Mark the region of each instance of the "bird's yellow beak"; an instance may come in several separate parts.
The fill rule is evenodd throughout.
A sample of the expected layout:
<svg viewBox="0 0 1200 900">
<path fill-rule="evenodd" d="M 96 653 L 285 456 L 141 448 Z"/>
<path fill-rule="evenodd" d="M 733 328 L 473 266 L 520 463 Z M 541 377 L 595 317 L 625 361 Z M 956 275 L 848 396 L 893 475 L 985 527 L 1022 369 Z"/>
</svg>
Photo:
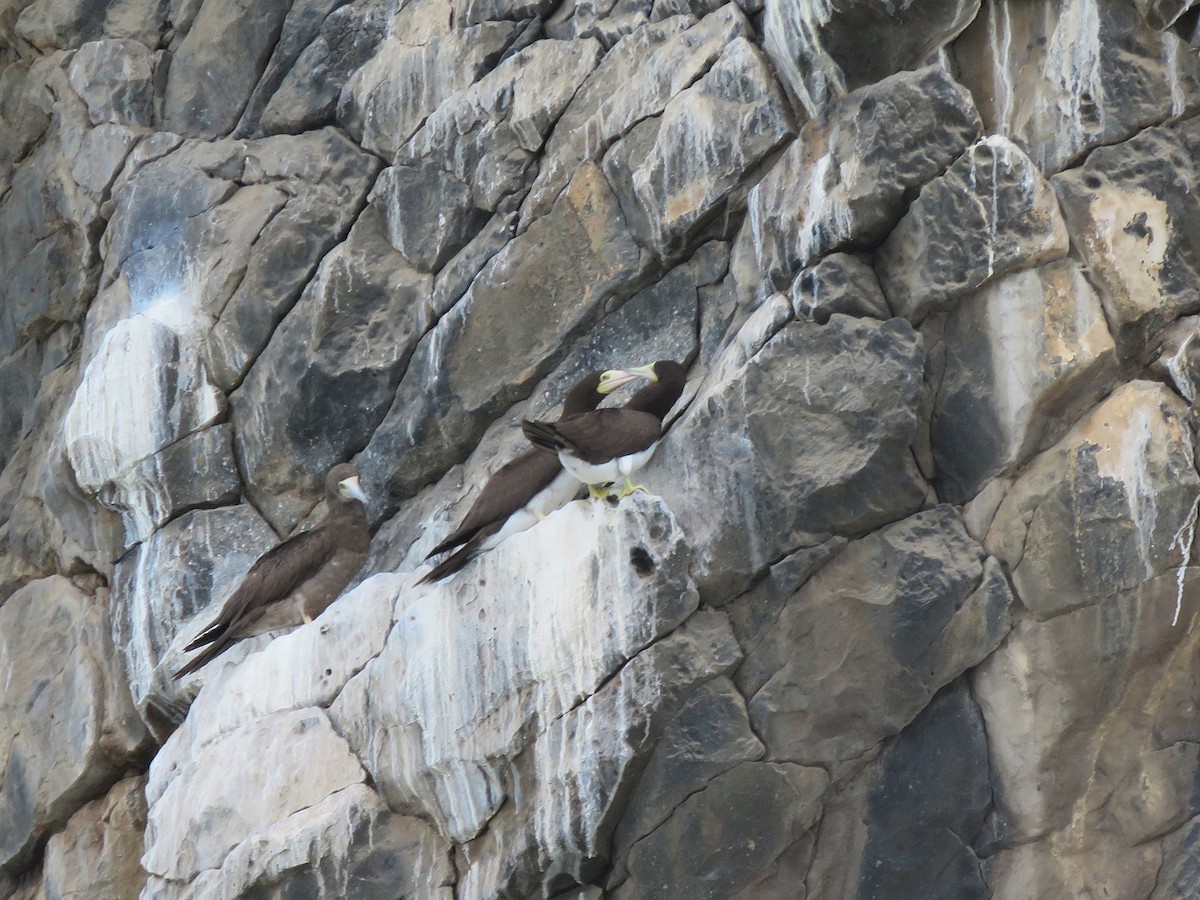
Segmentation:
<svg viewBox="0 0 1200 900">
<path fill-rule="evenodd" d="M 654 363 L 643 366 L 626 370 L 626 374 L 639 378 L 643 378 L 652 382 L 658 382 L 659 378 L 654 369 Z"/>
<path fill-rule="evenodd" d="M 617 369 L 604 371 L 600 377 L 598 385 L 596 389 L 599 394 L 606 395 L 635 380 L 640 376 L 628 371 Z"/>
<path fill-rule="evenodd" d="M 367 497 L 362 489 L 360 485 L 358 476 L 356 475 L 343 480 L 339 483 L 339 487 L 344 495 L 358 500 L 364 504 L 368 502 Z"/>
</svg>

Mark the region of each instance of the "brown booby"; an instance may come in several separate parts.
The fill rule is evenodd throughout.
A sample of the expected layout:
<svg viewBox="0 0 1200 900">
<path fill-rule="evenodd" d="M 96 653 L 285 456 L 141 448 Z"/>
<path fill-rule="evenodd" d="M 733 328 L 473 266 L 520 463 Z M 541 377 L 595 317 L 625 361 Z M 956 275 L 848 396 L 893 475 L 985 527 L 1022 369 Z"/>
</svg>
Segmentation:
<svg viewBox="0 0 1200 900">
<path fill-rule="evenodd" d="M 422 577 L 418 583 L 428 583 L 442 579 L 459 570 L 474 556 L 492 548 L 511 535 L 528 529 L 551 512 L 572 500 L 579 489 L 578 479 L 563 471 L 556 454 L 534 449 L 524 453 L 502 467 L 489 479 L 458 528 L 430 551 L 426 559 L 456 548 L 460 548 Z M 594 371 L 575 384 L 565 397 L 559 422 L 594 410 L 606 395 L 641 376 L 621 370 Z"/>
<path fill-rule="evenodd" d="M 592 497 L 604 497 L 608 492 L 597 487 L 624 478 L 624 487 L 617 496 L 622 497 L 645 487 L 632 484 L 630 476 L 648 462 L 655 450 L 662 433 L 662 421 L 682 394 L 686 381 L 686 370 L 678 362 L 662 360 L 640 368 L 628 370 L 630 374 L 648 378 L 654 383 L 638 391 L 625 406 L 588 412 L 557 423 L 524 420 L 522 426 L 525 436 L 537 446 L 556 452 L 564 469 L 580 481 L 588 485 Z"/>
<path fill-rule="evenodd" d="M 284 627 L 312 621 L 338 597 L 366 560 L 370 539 L 365 507 L 366 497 L 360 485 L 358 470 L 348 463 L 334 466 L 325 479 L 327 510 L 324 521 L 312 529 L 295 536 L 271 549 L 252 566 L 236 590 L 232 593 L 215 621 L 183 649 L 189 652 L 207 644 L 207 648 L 175 673 L 176 680 L 204 666 L 238 640 Z"/>
</svg>

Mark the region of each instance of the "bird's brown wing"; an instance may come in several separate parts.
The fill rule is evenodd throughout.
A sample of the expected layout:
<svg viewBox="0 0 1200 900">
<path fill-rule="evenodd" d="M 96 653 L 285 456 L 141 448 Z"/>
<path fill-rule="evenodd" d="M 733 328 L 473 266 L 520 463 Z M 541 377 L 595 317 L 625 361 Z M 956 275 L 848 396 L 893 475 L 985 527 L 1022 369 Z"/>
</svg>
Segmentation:
<svg viewBox="0 0 1200 900">
<path fill-rule="evenodd" d="M 649 413 L 619 408 L 610 408 L 582 414 L 559 422 L 552 426 L 566 452 L 590 464 L 599 464 L 646 449 L 661 436 L 661 422 Z"/>
<path fill-rule="evenodd" d="M 327 523 L 277 545 L 261 557 L 250 569 L 236 590 L 229 597 L 216 620 L 183 649 L 190 651 L 216 640 L 231 629 L 251 611 L 281 600 L 314 574 L 330 559 L 336 549 L 337 537 L 334 523 Z"/>
<path fill-rule="evenodd" d="M 538 449 L 523 454 L 499 469 L 488 481 L 458 528 L 440 543 L 427 555 L 426 559 L 467 542 L 482 528 L 498 521 L 502 522 L 526 504 L 538 493 L 551 484 L 561 468 L 556 456 Z"/>
</svg>

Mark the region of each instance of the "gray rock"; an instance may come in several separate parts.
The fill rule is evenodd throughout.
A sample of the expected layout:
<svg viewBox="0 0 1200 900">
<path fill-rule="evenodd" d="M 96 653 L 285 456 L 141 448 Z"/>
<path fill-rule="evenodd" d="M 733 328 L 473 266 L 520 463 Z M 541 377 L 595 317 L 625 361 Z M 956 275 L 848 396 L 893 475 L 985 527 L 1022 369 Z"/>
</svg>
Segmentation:
<svg viewBox="0 0 1200 900">
<path fill-rule="evenodd" d="M 271 55 L 291 4 L 283 0 L 248 3 L 243 0 L 204 0 L 195 19 L 175 49 L 168 74 L 163 102 L 163 125 L 167 130 L 193 137 L 209 138 L 227 135 L 234 129 Z M 235 53 L 221 37 L 226 35 L 237 35 Z"/>
<path fill-rule="evenodd" d="M 707 900 L 734 896 L 744 888 L 751 888 L 773 864 L 796 844 L 803 843 L 809 853 L 816 838 L 812 832 L 821 815 L 821 797 L 830 781 L 822 769 L 775 762 L 743 762 L 684 801 L 663 825 L 631 848 L 629 860 L 630 878 L 613 893 L 614 898 L 703 898 Z M 772 896 L 752 891 L 748 896 Z"/>
<path fill-rule="evenodd" d="M 1011 595 L 1002 571 L 967 534 L 956 511 L 942 506 L 910 517 L 852 543 L 815 573 L 783 608 L 774 626 L 749 653 L 735 680 L 748 697 L 751 722 L 768 747 L 769 758 L 811 764 L 850 760 L 907 725 L 939 689 L 992 652 L 1007 632 Z M 841 675 L 835 682 L 826 676 L 835 670 Z"/>
<path fill-rule="evenodd" d="M 675 518 L 660 502 L 639 496 L 615 509 L 606 504 L 577 502 L 558 510 L 535 528 L 513 536 L 448 581 L 401 592 L 393 628 L 383 652 L 346 686 L 330 710 L 334 723 L 361 758 L 382 796 L 394 810 L 430 818 L 441 833 L 461 843 L 478 837 L 514 789 L 512 763 L 528 746 L 541 791 L 558 784 L 560 790 L 530 808 L 543 824 L 535 833 L 558 842 L 559 822 L 586 818 L 585 839 L 592 842 L 608 802 L 586 789 L 579 765 L 592 770 L 599 758 L 625 760 L 625 723 L 620 716 L 565 716 L 608 684 L 628 701 L 627 715 L 655 705 L 655 685 L 675 690 L 670 681 L 613 678 L 626 662 L 683 623 L 699 602 L 687 576 L 688 553 Z M 549 742 L 566 740 L 561 728 L 589 730 L 561 747 L 580 764 L 561 762 Z M 721 655 L 736 652 L 725 624 Z M 464 664 L 446 668 L 440 662 L 450 651 Z M 446 705 L 449 696 L 471 696 L 471 703 Z M 610 612 L 601 621 L 592 612 L 601 604 Z M 651 692 L 634 703 L 627 693 Z M 706 667 L 702 655 L 691 665 Z"/>
<path fill-rule="evenodd" d="M 1121 386 L 1053 447 L 1035 459 L 1003 498 L 984 545 L 1008 565 L 1020 601 L 1040 620 L 1086 605 L 1091 605 L 1170 569 L 1189 553 L 1186 531 L 1193 525 L 1200 496 L 1200 477 L 1196 474 L 1185 403 L 1162 384 L 1137 380 Z"/>
<path fill-rule="evenodd" d="M 924 503 L 925 488 L 913 464 L 910 448 L 915 432 L 923 356 L 920 340 L 903 319 L 884 323 L 834 316 L 826 326 L 793 321 L 742 348 L 734 344 L 680 422 L 665 437 L 640 481 L 661 494 L 682 523 L 696 549 L 692 572 L 706 602 L 718 603 L 741 592 L 766 567 L 797 548 L 819 544 L 835 533 L 858 534 L 915 511 Z M 791 305 L 779 298 L 786 316 Z"/>
<path fill-rule="evenodd" d="M 672 98 L 659 117 L 642 122 L 608 152 L 604 161 L 605 173 L 642 242 L 664 258 L 679 254 L 696 228 L 710 216 L 753 167 L 794 132 L 782 95 L 760 52 L 746 38 L 738 37 L 726 45 L 710 69 L 695 83 Z"/>
<path fill-rule="evenodd" d="M 1200 281 L 1200 245 L 1196 237 L 1200 222 L 1200 202 L 1191 190 L 1180 190 L 1180 183 L 1195 184 L 1197 177 L 1193 156 L 1200 143 L 1200 128 L 1189 122 L 1176 129 L 1149 129 L 1122 145 L 1096 150 L 1082 166 L 1056 176 L 1054 182 L 1072 238 L 1101 299 L 1122 357 L 1139 357 L 1164 327 L 1182 314 L 1200 310 L 1195 294 Z"/>
<path fill-rule="evenodd" d="M 940 67 L 930 67 L 911 73 L 901 73 L 854 92 L 831 106 L 825 114 L 804 124 L 798 137 L 748 196 L 748 216 L 734 264 L 740 280 L 758 297 L 786 288 L 797 271 L 815 263 L 821 256 L 851 244 L 870 245 L 883 239 L 903 214 L 912 192 L 945 170 L 980 132 L 980 122 L 970 95 Z"/>
<path fill-rule="evenodd" d="M 736 38 L 750 34 L 750 25 L 734 4 L 728 4 L 698 23 L 683 15 L 638 29 L 615 45 L 581 87 L 563 113 L 547 141 L 538 175 L 522 208 L 522 228 L 548 212 L 583 163 L 598 162 L 611 145 L 641 121 L 661 114 L 671 99 L 705 74 L 719 57 L 724 47 Z"/>
<path fill-rule="evenodd" d="M 814 4 L 798 4 L 777 0 L 766 0 L 763 22 L 763 45 L 786 84 L 812 118 L 849 91 L 883 79 L 899 71 L 916 68 L 928 62 L 933 54 L 960 33 L 979 13 L 980 0 L 943 0 L 882 6 L 868 0 L 851 0 Z"/>
<path fill-rule="evenodd" d="M 833 314 L 886 319 L 892 315 L 870 262 L 863 256 L 850 253 L 835 253 L 825 257 L 815 265 L 800 272 L 792 283 L 789 294 L 796 318 L 826 324 Z"/>
<path fill-rule="evenodd" d="M 148 126 L 152 125 L 156 59 L 149 48 L 135 40 L 110 40 L 85 43 L 72 58 L 69 70 L 71 85 L 87 105 L 92 125 L 105 123 L 132 126 Z"/>
<path fill-rule="evenodd" d="M 1113 387 L 1118 373 L 1114 346 L 1098 299 L 1075 261 L 1064 260 L 1002 278 L 962 301 L 947 318 L 938 342 L 927 333 L 926 344 L 943 348 L 931 419 L 932 447 L 937 466 L 940 497 L 955 504 L 970 498 L 994 475 L 1009 472 L 1061 436 L 1067 427 Z"/>
<path fill-rule="evenodd" d="M 409 43 L 404 31 L 395 31 L 378 45 L 374 54 L 344 85 L 338 103 L 337 120 L 363 147 L 383 157 L 391 158 L 440 104 L 490 70 L 518 35 L 519 27 L 515 22 L 494 22 L 435 35 L 420 43 Z"/>
<path fill-rule="evenodd" d="M 538 735 L 514 762 L 513 802 L 492 819 L 483 835 L 468 845 L 464 854 L 471 864 L 457 887 L 467 897 L 556 895 L 558 886 L 595 882 L 608 867 L 614 807 L 622 801 L 650 749 L 652 739 L 699 683 L 728 672 L 739 658 L 723 613 L 703 612 L 629 661 L 609 682 Z"/>
<path fill-rule="evenodd" d="M 372 516 L 389 511 L 464 458 L 490 421 L 527 393 L 563 356 L 563 346 L 633 287 L 645 264 L 628 233 L 620 211 L 598 168 L 585 166 L 550 214 L 535 222 L 486 265 L 465 296 L 419 343 L 387 414 L 357 460 L 367 482 L 385 489 L 383 503 L 371 503 Z M 566 270 L 560 265 L 565 258 L 573 262 Z"/>
<path fill-rule="evenodd" d="M 106 197 L 108 192 L 139 136 L 137 129 L 108 123 L 104 123 L 87 132 L 83 139 L 79 153 L 71 170 L 72 178 L 77 184 L 97 197 Z"/>
<path fill-rule="evenodd" d="M 63 830 L 50 838 L 46 848 L 44 875 L 46 897 L 55 900 L 90 900 L 99 896 L 116 900 L 136 900 L 145 884 L 147 875 L 140 864 L 147 813 L 144 791 L 145 776 L 137 776 L 120 781 L 104 796 L 85 805 L 72 817 Z"/>
<path fill-rule="evenodd" d="M 84 42 L 103 38 L 132 39 L 152 48 L 157 45 L 167 14 L 168 0 L 41 0 L 34 0 L 24 5 L 16 22 L 16 34 L 40 49 L 77 47 Z"/>
<path fill-rule="evenodd" d="M 1200 335 L 1200 316 L 1187 316 L 1179 319 L 1164 331 L 1156 349 L 1156 356 L 1151 365 L 1152 370 L 1173 385 L 1175 390 L 1192 405 L 1200 394 L 1200 344 L 1196 343 Z"/>
<path fill-rule="evenodd" d="M 324 258 L 317 277 L 310 281 L 298 303 L 272 333 L 270 343 L 254 363 L 242 385 L 230 396 L 236 453 L 248 477 L 247 491 L 254 503 L 277 528 L 289 532 L 311 508 L 327 470 L 365 444 L 392 399 L 395 385 L 431 318 L 426 302 L 433 280 L 409 267 L 387 242 L 380 212 L 374 205 L 358 217 L 347 239 Z M 375 503 L 387 483 L 382 471 L 365 471 L 364 486 Z"/>
<path fill-rule="evenodd" d="M 687 701 L 676 717 L 666 726 L 640 780 L 628 800 L 625 813 L 617 827 L 614 838 L 614 856 L 621 859 L 632 845 L 662 825 L 688 797 L 704 789 L 718 776 L 742 762 L 760 759 L 766 750 L 751 730 L 744 701 L 732 683 L 727 678 L 719 678 L 700 687 Z"/>
<path fill-rule="evenodd" d="M 392 4 L 389 0 L 357 0 L 332 11 L 321 23 L 319 34 L 298 56 L 262 109 L 258 125 L 265 134 L 297 133 L 319 126 L 333 123 L 340 90 L 350 75 L 367 62 L 386 35 L 391 18 Z"/>
<path fill-rule="evenodd" d="M 0 671 L 5 672 L 6 686 L 0 705 L 0 742 L 3 778 L 0 788 L 0 868 L 7 874 L 18 874 L 31 859 L 46 836 L 64 824 L 84 804 L 116 782 L 125 766 L 142 750 L 146 734 L 130 700 L 121 663 L 109 634 L 104 598 L 89 595 L 59 575 L 29 583 L 0 606 Z"/>
<path fill-rule="evenodd" d="M 525 187 L 526 173 L 550 128 L 595 64 L 599 48 L 594 42 L 538 41 L 508 58 L 479 81 L 444 102 L 396 155 L 396 165 L 384 173 L 376 190 L 387 217 L 389 237 L 394 247 L 422 271 L 436 271 L 454 251 L 462 247 L 504 198 Z"/>
<path fill-rule="evenodd" d="M 276 542 L 275 536 L 251 507 L 237 507 L 189 512 L 156 531 L 116 566 L 113 580 L 112 613 L 114 639 L 123 652 L 131 693 L 140 713 L 151 727 L 160 731 L 173 726 L 174 712 L 186 703 L 181 687 L 169 677 L 183 662 L 182 646 L 212 618 L 255 560 Z"/>
<path fill-rule="evenodd" d="M 987 3 L 953 48 L 958 76 L 978 100 L 987 132 L 1005 135 L 1022 147 L 1044 173 L 1056 172 L 1075 164 L 1089 149 L 1122 141 L 1148 126 L 1195 111 L 1200 100 L 1200 62 L 1175 33 L 1158 31 L 1140 18 L 1134 6 L 1157 2 L 1109 3 L 1083 0 L 1067 3 L 1039 0 L 1016 2 Z"/>
<path fill-rule="evenodd" d="M 1002 137 L 990 136 L 973 145 L 941 177 L 928 184 L 876 253 L 876 271 L 891 308 L 918 325 L 930 311 L 951 308 L 966 294 L 1011 271 L 1029 268 L 1066 256 L 1069 238 L 1054 192 L 1021 149 Z"/>
<path fill-rule="evenodd" d="M 1135 0 L 1135 6 L 1149 25 L 1153 28 L 1164 31 L 1177 21 L 1183 13 L 1187 11 L 1191 5 L 1187 0 Z"/>
</svg>

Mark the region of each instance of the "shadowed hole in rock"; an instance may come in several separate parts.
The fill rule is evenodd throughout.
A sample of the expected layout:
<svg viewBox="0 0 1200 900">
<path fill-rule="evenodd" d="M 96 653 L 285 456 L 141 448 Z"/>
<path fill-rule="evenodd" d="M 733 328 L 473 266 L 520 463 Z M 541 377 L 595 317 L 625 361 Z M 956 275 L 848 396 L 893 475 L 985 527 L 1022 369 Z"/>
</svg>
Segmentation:
<svg viewBox="0 0 1200 900">
<path fill-rule="evenodd" d="M 639 575 L 645 577 L 649 577 L 655 572 L 656 564 L 649 552 L 645 547 L 640 546 L 633 548 L 630 552 L 630 562 Z"/>
</svg>

